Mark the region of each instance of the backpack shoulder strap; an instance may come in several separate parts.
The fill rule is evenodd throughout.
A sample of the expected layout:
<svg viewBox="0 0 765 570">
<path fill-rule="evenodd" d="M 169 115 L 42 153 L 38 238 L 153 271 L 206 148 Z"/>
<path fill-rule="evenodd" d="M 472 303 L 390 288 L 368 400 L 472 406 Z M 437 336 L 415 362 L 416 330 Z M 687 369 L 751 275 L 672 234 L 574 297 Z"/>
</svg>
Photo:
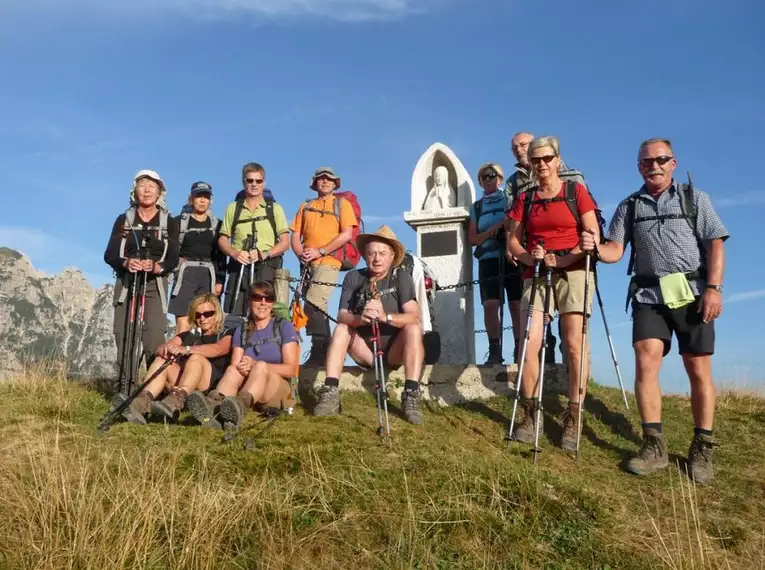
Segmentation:
<svg viewBox="0 0 765 570">
<path fill-rule="evenodd" d="M 244 198 L 236 199 L 234 213 L 232 223 L 232 233 L 234 227 L 238 224 L 240 220 L 241 214 L 244 204 Z"/>
<path fill-rule="evenodd" d="M 277 345 L 280 347 L 282 346 L 282 332 L 281 330 L 284 320 L 281 316 L 275 316 L 273 323 L 274 339 Z"/>
<path fill-rule="evenodd" d="M 572 180 L 567 180 L 565 186 L 564 194 L 566 203 L 577 223 L 577 227 L 581 227 L 581 217 L 579 213 L 576 198 L 576 181 Z"/>
<path fill-rule="evenodd" d="M 164 263 L 167 253 L 169 244 L 169 240 L 168 223 L 169 214 L 167 210 L 161 210 L 159 220 L 159 235 L 164 245 L 163 252 L 157 263 Z"/>
<path fill-rule="evenodd" d="M 480 219 L 482 211 L 482 206 L 483 204 L 482 199 L 478 199 L 473 203 L 473 207 L 475 212 L 476 220 L 475 219 L 476 226 L 476 230 L 478 227 L 479 219 Z"/>
<path fill-rule="evenodd" d="M 696 206 L 694 200 L 694 195 L 693 188 L 690 184 L 678 183 L 678 193 L 682 212 L 695 235 L 698 239 L 697 228 L 697 215 Z"/>
<path fill-rule="evenodd" d="M 627 210 L 625 216 L 625 248 L 629 243 L 631 248 L 627 271 L 628 276 L 632 274 L 634 269 L 635 257 L 634 235 L 637 203 L 638 199 L 642 192 L 642 189 L 630 195 L 627 199 Z"/>
<path fill-rule="evenodd" d="M 210 226 L 211 230 L 215 233 L 217 230 L 219 224 L 219 220 L 218 219 L 215 215 L 210 212 L 208 216 L 209 216 Z"/>
<path fill-rule="evenodd" d="M 183 244 L 186 234 L 188 230 L 189 222 L 190 215 L 185 211 L 182 215 L 181 213 L 179 228 L 179 244 Z"/>
<path fill-rule="evenodd" d="M 340 196 L 335 195 L 334 206 L 334 214 L 337 219 L 338 223 L 338 225 L 340 224 L 341 214 L 341 202 L 344 198 Z"/>
<path fill-rule="evenodd" d="M 275 217 L 274 210 L 274 200 L 270 200 L 266 199 L 265 204 L 266 216 L 272 229 L 275 241 L 278 239 Z"/>
</svg>

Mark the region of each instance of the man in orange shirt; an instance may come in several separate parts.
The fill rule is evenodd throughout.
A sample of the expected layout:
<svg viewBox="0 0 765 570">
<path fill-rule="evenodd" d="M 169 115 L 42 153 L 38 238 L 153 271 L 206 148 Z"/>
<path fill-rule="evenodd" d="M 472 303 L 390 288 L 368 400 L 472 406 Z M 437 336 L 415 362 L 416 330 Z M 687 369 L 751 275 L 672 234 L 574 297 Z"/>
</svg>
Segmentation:
<svg viewBox="0 0 765 570">
<path fill-rule="evenodd" d="M 341 198 L 337 198 L 334 193 L 341 185 L 341 178 L 329 167 L 318 168 L 311 180 L 311 188 L 319 194 L 316 199 L 306 201 L 300 207 L 290 227 L 292 232 L 291 245 L 301 264 L 301 269 L 308 265 L 306 300 L 305 310 L 309 320 L 306 329 L 308 335 L 312 337 L 311 352 L 305 366 L 323 366 L 331 334 L 328 317 L 321 311 L 326 312 L 333 287 L 329 285 L 321 285 L 316 282 L 336 283 L 341 266 L 341 260 L 331 255 L 351 240 L 353 229 L 358 223 L 350 202 Z M 334 203 L 339 199 L 339 207 Z"/>
</svg>

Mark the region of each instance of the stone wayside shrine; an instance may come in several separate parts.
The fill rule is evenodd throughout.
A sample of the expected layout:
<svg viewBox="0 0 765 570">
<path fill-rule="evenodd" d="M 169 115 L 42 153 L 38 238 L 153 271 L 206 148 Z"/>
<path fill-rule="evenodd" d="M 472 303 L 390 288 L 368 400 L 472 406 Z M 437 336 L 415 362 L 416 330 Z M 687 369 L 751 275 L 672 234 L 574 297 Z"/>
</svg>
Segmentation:
<svg viewBox="0 0 765 570">
<path fill-rule="evenodd" d="M 467 234 L 472 203 L 476 200 L 476 191 L 469 173 L 451 149 L 444 144 L 436 142 L 425 151 L 416 164 L 411 182 L 411 210 L 404 213 L 404 219 L 417 233 L 417 254 L 433 272 L 440 286 L 473 281 L 474 262 Z M 434 303 L 435 327 L 441 337 L 441 355 L 437 365 L 425 366 L 420 380 L 424 398 L 442 405 L 452 405 L 514 393 L 517 365 L 486 367 L 475 365 L 474 293 L 469 287 L 462 287 L 457 289 L 437 290 Z M 374 394 L 375 386 L 374 369 L 364 370 L 359 367 L 346 367 L 340 379 L 341 390 L 365 390 Z M 547 365 L 545 379 L 545 393 L 565 393 L 567 389 L 565 368 L 558 365 Z M 311 401 L 310 388 L 317 389 L 324 383 L 325 371 L 307 368 L 301 370 L 301 399 Z M 390 396 L 398 398 L 405 382 L 402 368 L 386 371 Z M 506 342 L 513 345 L 509 335 Z"/>
<path fill-rule="evenodd" d="M 476 192 L 469 174 L 452 150 L 442 143 L 435 143 L 422 155 L 417 163 L 412 177 L 411 192 L 411 211 L 404 212 L 404 219 L 417 233 L 417 254 L 434 273 L 439 284 L 445 285 L 473 281 L 472 249 L 468 241 L 468 228 L 471 204 L 476 200 Z M 435 326 L 441 336 L 441 357 L 438 364 L 471 364 L 475 362 L 473 291 L 465 287 L 454 290 L 444 290 L 437 293 L 434 306 Z"/>
</svg>

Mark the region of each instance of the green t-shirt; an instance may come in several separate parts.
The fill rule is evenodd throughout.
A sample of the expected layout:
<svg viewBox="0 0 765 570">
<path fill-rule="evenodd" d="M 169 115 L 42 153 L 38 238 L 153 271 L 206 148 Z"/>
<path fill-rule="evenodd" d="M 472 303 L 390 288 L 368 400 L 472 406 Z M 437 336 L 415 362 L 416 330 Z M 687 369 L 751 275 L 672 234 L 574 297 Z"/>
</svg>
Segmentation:
<svg viewBox="0 0 765 570">
<path fill-rule="evenodd" d="M 232 202 L 227 206 L 219 234 L 232 238 L 232 248 L 241 250 L 246 239 L 252 232 L 252 222 L 244 223 L 255 218 L 260 218 L 255 223 L 255 230 L 257 235 L 256 248 L 263 252 L 271 249 L 276 243 L 279 236 L 290 231 L 287 222 L 283 207 L 277 203 L 273 204 L 274 217 L 276 228 L 275 236 L 271 225 L 266 216 L 265 200 L 262 200 L 255 210 L 249 210 L 246 200 L 243 205 L 238 222 L 232 236 L 232 228 L 236 206 L 236 202 Z"/>
</svg>

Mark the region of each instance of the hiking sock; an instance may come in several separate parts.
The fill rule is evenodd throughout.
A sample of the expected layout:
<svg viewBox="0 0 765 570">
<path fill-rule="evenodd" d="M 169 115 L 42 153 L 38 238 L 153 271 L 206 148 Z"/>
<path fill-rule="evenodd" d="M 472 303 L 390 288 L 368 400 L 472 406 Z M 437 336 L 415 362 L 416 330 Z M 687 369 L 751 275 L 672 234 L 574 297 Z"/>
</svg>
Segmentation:
<svg viewBox="0 0 765 570">
<path fill-rule="evenodd" d="M 339 387 L 339 379 L 335 377 L 326 377 L 324 385 L 327 386 L 335 387 Z"/>
<path fill-rule="evenodd" d="M 659 433 L 663 433 L 662 428 L 662 424 L 661 422 L 657 422 L 655 423 L 642 423 L 642 428 L 644 432 L 649 429 L 657 431 Z"/>
<path fill-rule="evenodd" d="M 713 430 L 709 430 L 701 428 L 695 427 L 694 430 L 694 435 L 703 435 L 708 437 L 712 437 L 713 435 Z"/>
<path fill-rule="evenodd" d="M 405 384 L 404 389 L 406 390 L 415 391 L 419 390 L 419 384 L 417 381 L 413 380 L 405 380 Z"/>
</svg>

